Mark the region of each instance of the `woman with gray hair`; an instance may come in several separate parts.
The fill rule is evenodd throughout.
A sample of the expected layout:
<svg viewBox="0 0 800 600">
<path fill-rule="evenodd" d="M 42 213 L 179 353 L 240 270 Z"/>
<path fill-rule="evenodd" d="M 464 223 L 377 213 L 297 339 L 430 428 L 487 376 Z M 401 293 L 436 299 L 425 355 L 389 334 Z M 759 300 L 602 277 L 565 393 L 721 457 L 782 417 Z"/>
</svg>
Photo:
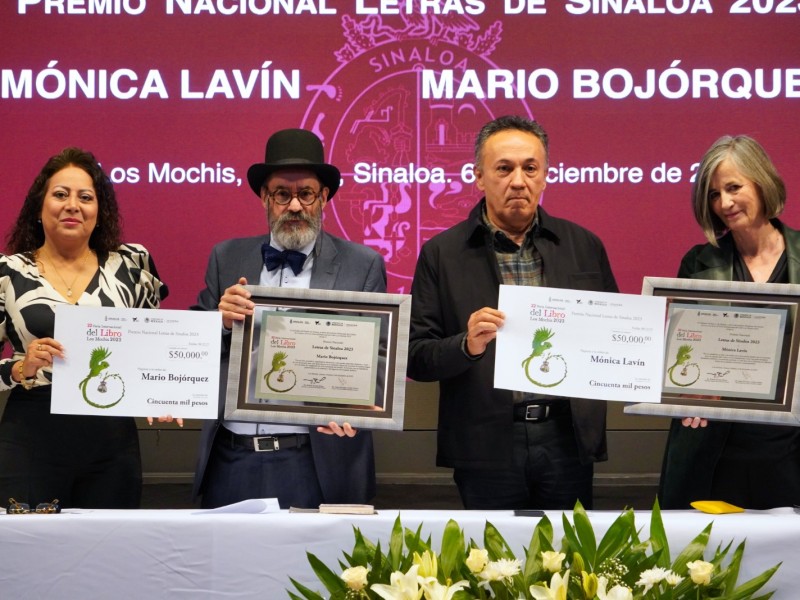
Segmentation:
<svg viewBox="0 0 800 600">
<path fill-rule="evenodd" d="M 767 283 L 800 283 L 800 233 L 784 225 L 778 218 L 785 205 L 785 186 L 774 165 L 760 144 L 750 137 L 740 135 L 719 138 L 705 154 L 700 164 L 693 190 L 693 209 L 695 217 L 709 242 L 692 247 L 682 260 L 677 277 L 686 278 Z M 800 427 L 714 421 L 690 417 L 671 423 L 662 469 L 659 495 L 662 508 L 683 510 L 694 500 L 715 499 L 752 509 L 763 509 L 800 504 Z"/>
</svg>

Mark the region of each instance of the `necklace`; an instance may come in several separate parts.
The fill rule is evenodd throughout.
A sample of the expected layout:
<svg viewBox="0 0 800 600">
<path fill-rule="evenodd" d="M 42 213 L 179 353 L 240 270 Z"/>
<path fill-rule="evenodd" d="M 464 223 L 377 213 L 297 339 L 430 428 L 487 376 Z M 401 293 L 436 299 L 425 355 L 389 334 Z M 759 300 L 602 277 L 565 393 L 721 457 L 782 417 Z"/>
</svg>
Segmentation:
<svg viewBox="0 0 800 600">
<path fill-rule="evenodd" d="M 66 288 L 66 294 L 68 298 L 71 298 L 73 294 L 72 290 L 78 278 L 83 273 L 83 268 L 91 252 L 91 251 L 85 253 L 79 269 L 75 276 L 70 284 L 67 284 L 65 280 L 59 271 L 49 251 L 47 252 L 49 263 L 50 261 L 56 273 Z"/>
</svg>

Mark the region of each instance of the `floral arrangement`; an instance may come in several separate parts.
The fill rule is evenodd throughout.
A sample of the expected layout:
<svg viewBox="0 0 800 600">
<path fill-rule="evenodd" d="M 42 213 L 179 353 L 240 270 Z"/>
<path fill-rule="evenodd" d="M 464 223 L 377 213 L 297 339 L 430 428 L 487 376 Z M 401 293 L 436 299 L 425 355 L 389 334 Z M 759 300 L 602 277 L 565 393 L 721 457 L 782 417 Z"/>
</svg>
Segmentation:
<svg viewBox="0 0 800 600">
<path fill-rule="evenodd" d="M 546 515 L 536 525 L 523 559 L 516 558 L 498 530 L 490 523 L 486 522 L 482 546 L 471 539 L 467 544 L 459 524 L 450 519 L 444 530 L 438 555 L 433 551 L 430 538 L 422 540 L 420 527 L 415 531 L 403 528 L 399 516 L 395 521 L 385 553 L 354 527 L 355 546 L 334 571 L 309 552 L 308 558 L 314 572 L 327 591 L 324 596 L 291 579 L 296 591 L 287 591 L 293 600 L 463 600 L 468 599 L 529 600 L 767 600 L 774 592 L 759 592 L 778 568 L 778 564 L 745 583 L 736 584 L 745 544 L 718 546 L 706 560 L 704 556 L 713 524 L 708 525 L 672 561 L 659 507 L 656 501 L 652 511 L 649 539 L 640 539 L 632 509 L 623 510 L 598 543 L 586 511 L 578 502 L 573 512 L 573 523 L 562 514 L 564 536 L 557 551 L 554 545 L 552 524 Z"/>
</svg>

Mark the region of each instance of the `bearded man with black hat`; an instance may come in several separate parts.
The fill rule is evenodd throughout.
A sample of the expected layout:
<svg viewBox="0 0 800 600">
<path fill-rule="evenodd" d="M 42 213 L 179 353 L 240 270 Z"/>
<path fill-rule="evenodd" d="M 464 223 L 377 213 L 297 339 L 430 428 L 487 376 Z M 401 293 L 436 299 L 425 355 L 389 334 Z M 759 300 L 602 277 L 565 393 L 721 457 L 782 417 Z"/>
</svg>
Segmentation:
<svg viewBox="0 0 800 600">
<path fill-rule="evenodd" d="M 357 432 L 346 423 L 313 428 L 265 423 L 228 422 L 223 419 L 228 358 L 233 323 L 253 314 L 254 305 L 244 285 L 250 283 L 264 286 L 386 292 L 386 271 L 382 255 L 365 246 L 330 235 L 322 230 L 322 211 L 340 187 L 340 172 L 335 166 L 325 163 L 322 143 L 314 133 L 299 128 L 278 131 L 267 140 L 264 163 L 253 164 L 247 172 L 249 185 L 260 198 L 268 217 L 269 233 L 261 236 L 227 240 L 213 247 L 205 278 L 206 288 L 199 294 L 195 310 L 220 310 L 223 323 L 223 352 L 219 419 L 203 427 L 194 490 L 195 496 L 202 495 L 201 506 L 211 508 L 253 498 L 277 497 L 281 507 L 315 508 L 322 503 L 368 503 L 375 494 L 375 475 L 372 439 L 370 432 Z"/>
</svg>

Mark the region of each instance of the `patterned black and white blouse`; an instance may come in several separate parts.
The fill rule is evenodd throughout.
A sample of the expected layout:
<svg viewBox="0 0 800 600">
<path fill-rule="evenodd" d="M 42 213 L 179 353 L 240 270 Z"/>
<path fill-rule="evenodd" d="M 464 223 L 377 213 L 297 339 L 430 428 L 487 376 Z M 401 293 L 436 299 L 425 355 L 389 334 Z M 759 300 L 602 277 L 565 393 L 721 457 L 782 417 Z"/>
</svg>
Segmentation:
<svg viewBox="0 0 800 600">
<path fill-rule="evenodd" d="M 0 391 L 19 385 L 11 378 L 13 363 L 23 358 L 29 343 L 35 339 L 53 336 L 55 315 L 54 306 L 68 302 L 40 273 L 35 261 L 23 254 L 0 255 L 0 341 L 0 347 L 8 341 L 13 349 L 13 357 L 0 361 Z M 123 244 L 101 264 L 76 304 L 80 306 L 109 306 L 143 308 L 158 308 L 161 302 L 167 295 L 167 287 L 160 279 L 149 253 L 143 246 L 136 244 Z M 34 385 L 50 385 L 53 371 L 48 367 L 39 370 Z"/>
</svg>

